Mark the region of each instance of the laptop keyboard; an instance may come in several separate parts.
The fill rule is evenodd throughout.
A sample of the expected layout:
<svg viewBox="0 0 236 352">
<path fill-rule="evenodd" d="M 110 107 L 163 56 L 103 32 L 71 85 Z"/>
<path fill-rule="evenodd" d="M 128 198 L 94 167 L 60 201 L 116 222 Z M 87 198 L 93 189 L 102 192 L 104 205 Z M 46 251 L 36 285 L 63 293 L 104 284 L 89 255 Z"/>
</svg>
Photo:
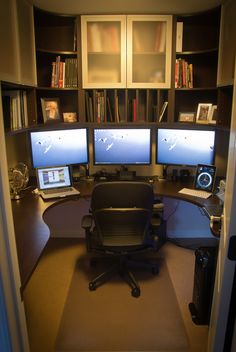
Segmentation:
<svg viewBox="0 0 236 352">
<path fill-rule="evenodd" d="M 191 196 L 193 196 L 206 199 L 210 197 L 212 194 L 208 192 L 200 190 L 191 189 L 185 188 L 182 189 L 178 192 L 184 194 Z"/>
<path fill-rule="evenodd" d="M 74 189 L 71 187 L 65 187 L 67 188 L 52 189 L 44 190 L 43 192 L 46 194 L 63 193 L 68 192 L 68 191 L 72 191 Z"/>
</svg>

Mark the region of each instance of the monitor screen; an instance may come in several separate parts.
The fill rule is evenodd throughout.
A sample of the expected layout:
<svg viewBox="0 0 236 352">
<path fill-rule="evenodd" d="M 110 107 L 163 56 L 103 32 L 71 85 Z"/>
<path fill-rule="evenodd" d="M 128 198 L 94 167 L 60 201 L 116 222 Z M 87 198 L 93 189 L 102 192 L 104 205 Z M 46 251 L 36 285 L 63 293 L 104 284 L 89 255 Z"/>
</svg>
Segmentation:
<svg viewBox="0 0 236 352">
<path fill-rule="evenodd" d="M 214 164 L 215 131 L 203 130 L 179 129 L 168 129 L 160 128 L 157 129 L 156 158 L 156 164 L 196 166 L 198 164 Z"/>
<path fill-rule="evenodd" d="M 30 132 L 30 138 L 32 157 L 33 168 L 43 167 L 63 165 L 86 164 L 88 163 L 88 151 L 87 128 L 78 128 L 76 129 L 65 129 L 36 131 Z"/>
<path fill-rule="evenodd" d="M 148 128 L 107 128 L 105 129 L 94 129 L 93 149 L 94 153 L 94 164 L 97 165 L 123 165 L 127 164 L 134 165 L 147 165 L 151 163 L 151 130 Z"/>
</svg>

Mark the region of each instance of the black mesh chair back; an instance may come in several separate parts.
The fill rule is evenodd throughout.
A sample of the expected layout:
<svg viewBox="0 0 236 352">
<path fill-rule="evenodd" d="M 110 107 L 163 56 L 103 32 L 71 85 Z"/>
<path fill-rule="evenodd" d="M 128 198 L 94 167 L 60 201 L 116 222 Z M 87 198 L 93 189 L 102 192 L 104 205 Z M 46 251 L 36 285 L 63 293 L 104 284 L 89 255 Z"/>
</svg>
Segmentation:
<svg viewBox="0 0 236 352">
<path fill-rule="evenodd" d="M 103 246 L 112 246 L 116 247 L 140 245 L 144 243 L 146 234 L 149 230 L 154 198 L 152 186 L 144 182 L 123 182 L 113 182 L 103 183 L 96 185 L 93 191 L 91 203 L 91 208 L 95 224 L 98 237 Z"/>
</svg>

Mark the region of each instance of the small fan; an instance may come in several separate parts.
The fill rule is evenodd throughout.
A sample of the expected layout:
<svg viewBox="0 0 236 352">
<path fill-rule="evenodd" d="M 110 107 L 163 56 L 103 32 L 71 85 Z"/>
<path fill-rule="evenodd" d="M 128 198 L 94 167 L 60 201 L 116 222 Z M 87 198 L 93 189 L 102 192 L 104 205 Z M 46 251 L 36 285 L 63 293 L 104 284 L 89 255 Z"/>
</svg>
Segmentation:
<svg viewBox="0 0 236 352">
<path fill-rule="evenodd" d="M 11 190 L 11 198 L 16 200 L 22 198 L 21 191 L 25 189 L 28 183 L 29 179 L 29 174 L 27 165 L 21 162 L 14 166 L 16 167 L 10 169 L 9 172 L 9 179 Z"/>
</svg>

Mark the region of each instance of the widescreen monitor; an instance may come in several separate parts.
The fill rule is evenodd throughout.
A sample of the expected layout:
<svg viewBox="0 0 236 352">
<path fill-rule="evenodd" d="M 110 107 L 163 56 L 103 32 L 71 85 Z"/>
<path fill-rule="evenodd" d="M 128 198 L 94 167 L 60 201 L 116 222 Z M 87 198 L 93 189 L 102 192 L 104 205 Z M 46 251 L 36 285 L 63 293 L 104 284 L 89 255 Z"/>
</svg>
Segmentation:
<svg viewBox="0 0 236 352">
<path fill-rule="evenodd" d="M 215 131 L 205 130 L 182 129 L 178 129 L 158 128 L 156 138 L 156 163 L 159 164 L 170 165 L 195 166 L 198 164 L 214 164 L 215 135 Z"/>
<path fill-rule="evenodd" d="M 99 128 L 94 130 L 93 140 L 94 162 L 95 165 L 149 165 L 151 162 L 151 132 L 150 128 L 107 128 L 105 129 Z"/>
<path fill-rule="evenodd" d="M 88 147 L 87 128 L 77 128 L 75 129 L 64 129 L 52 130 L 34 131 L 30 132 L 30 138 L 32 157 L 32 163 L 34 168 L 43 167 L 55 166 L 62 165 L 66 165 L 87 164 L 89 160 L 88 153 Z"/>
</svg>

